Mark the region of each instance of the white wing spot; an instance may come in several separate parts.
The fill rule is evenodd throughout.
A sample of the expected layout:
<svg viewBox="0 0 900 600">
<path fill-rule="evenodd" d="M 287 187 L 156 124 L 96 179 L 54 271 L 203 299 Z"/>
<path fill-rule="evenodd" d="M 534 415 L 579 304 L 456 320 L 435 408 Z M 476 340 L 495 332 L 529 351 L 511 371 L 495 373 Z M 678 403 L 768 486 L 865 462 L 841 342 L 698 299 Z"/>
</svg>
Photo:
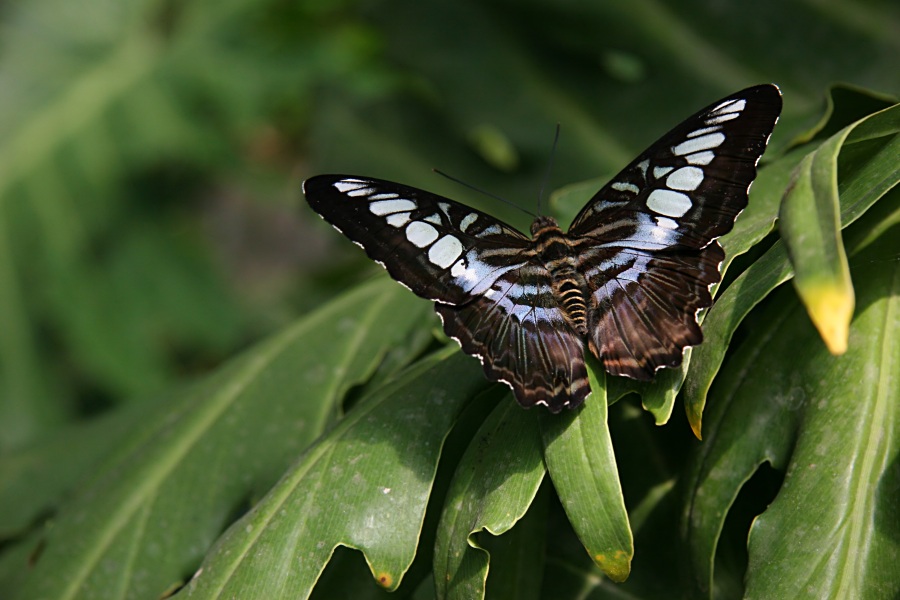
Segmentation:
<svg viewBox="0 0 900 600">
<path fill-rule="evenodd" d="M 445 214 L 449 212 L 450 208 L 450 205 L 445 202 L 438 202 L 439 207 Z"/>
<path fill-rule="evenodd" d="M 433 242 L 438 236 L 438 232 L 432 225 L 419 221 L 413 221 L 406 226 L 406 236 L 409 241 L 420 248 L 424 248 Z"/>
<path fill-rule="evenodd" d="M 654 167 L 653 171 L 653 175 L 655 179 L 659 179 L 664 176 L 671 171 L 672 171 L 673 167 L 669 166 L 664 167 Z"/>
<path fill-rule="evenodd" d="M 733 113 L 726 113 L 716 116 L 711 117 L 705 120 L 706 123 L 710 125 L 717 125 L 737 118 L 741 115 L 738 111 Z"/>
<path fill-rule="evenodd" d="M 466 263 L 464 259 L 460 259 L 454 263 L 451 269 L 450 273 L 454 278 L 458 278 L 466 274 L 467 268 Z"/>
<path fill-rule="evenodd" d="M 691 191 L 696 190 L 702 182 L 704 177 L 704 171 L 698 167 L 686 166 L 678 169 L 669 175 L 666 181 L 666 186 L 674 190 Z"/>
<path fill-rule="evenodd" d="M 665 217 L 661 217 L 657 216 L 655 219 L 657 223 L 658 227 L 671 230 L 677 230 L 678 226 L 677 222 L 669 218 Z"/>
<path fill-rule="evenodd" d="M 681 217 L 691 208 L 692 204 L 690 198 L 683 193 L 670 190 L 662 190 L 658 189 L 653 191 L 648 198 L 647 205 L 650 209 L 657 213 L 671 217 Z"/>
<path fill-rule="evenodd" d="M 345 192 L 347 195 L 352 197 L 367 196 L 372 193 L 373 189 L 366 187 L 361 187 L 356 189 Z"/>
<path fill-rule="evenodd" d="M 383 200 L 370 203 L 369 208 L 370 212 L 376 215 L 381 216 L 393 213 L 409 211 L 416 208 L 416 204 L 410 200 L 404 199 L 395 199 L 393 200 Z"/>
<path fill-rule="evenodd" d="M 611 188 L 615 190 L 625 192 L 629 192 L 635 194 L 639 194 L 640 190 L 638 186 L 631 183 L 623 182 L 615 182 L 611 184 Z"/>
<path fill-rule="evenodd" d="M 410 220 L 410 212 L 402 212 L 400 213 L 396 213 L 389 215 L 386 219 L 387 223 L 395 228 L 399 228 L 405 226 Z"/>
<path fill-rule="evenodd" d="M 715 126 L 709 127 L 701 128 L 690 133 L 685 137 L 689 138 L 693 138 L 698 136 L 703 135 L 717 131 L 721 129 L 721 127 Z"/>
<path fill-rule="evenodd" d="M 681 156 L 718 147 L 725 141 L 725 136 L 721 133 L 712 133 L 695 138 L 689 139 L 672 147 L 672 152 L 677 155 Z"/>
<path fill-rule="evenodd" d="M 710 111 L 710 114 L 718 114 L 740 112 L 746 107 L 746 100 L 742 99 L 734 99 L 727 101 L 720 104 Z"/>
<path fill-rule="evenodd" d="M 425 218 L 424 220 L 433 224 L 441 226 L 443 225 L 443 223 L 440 217 L 437 213 L 435 213 Z"/>
<path fill-rule="evenodd" d="M 445 269 L 450 267 L 459 258 L 463 251 L 463 247 L 460 241 L 454 236 L 446 235 L 432 245 L 428 252 L 429 261 L 437 266 Z"/>
<path fill-rule="evenodd" d="M 709 165 L 715 157 L 715 154 L 711 151 L 700 151 L 702 152 L 692 153 L 685 157 L 688 163 L 694 165 Z"/>
<path fill-rule="evenodd" d="M 646 160 L 641 161 L 637 166 L 638 168 L 641 172 L 644 177 L 646 177 L 647 171 L 649 167 L 649 160 L 644 159 Z"/>
<path fill-rule="evenodd" d="M 398 198 L 398 194 L 394 193 L 381 193 L 370 196 L 370 200 L 384 200 Z"/>
<path fill-rule="evenodd" d="M 367 182 L 361 180 L 355 179 L 345 179 L 336 182 L 332 185 L 342 193 L 347 193 L 348 191 L 355 190 L 361 187 L 365 187 Z"/>
<path fill-rule="evenodd" d="M 465 233 L 470 225 L 471 226 L 478 218 L 478 213 L 471 213 L 464 217 L 460 223 L 460 230 Z"/>
<path fill-rule="evenodd" d="M 493 224 L 482 231 L 477 237 L 482 238 L 490 235 L 494 235 L 501 234 L 502 230 L 499 225 Z"/>
</svg>

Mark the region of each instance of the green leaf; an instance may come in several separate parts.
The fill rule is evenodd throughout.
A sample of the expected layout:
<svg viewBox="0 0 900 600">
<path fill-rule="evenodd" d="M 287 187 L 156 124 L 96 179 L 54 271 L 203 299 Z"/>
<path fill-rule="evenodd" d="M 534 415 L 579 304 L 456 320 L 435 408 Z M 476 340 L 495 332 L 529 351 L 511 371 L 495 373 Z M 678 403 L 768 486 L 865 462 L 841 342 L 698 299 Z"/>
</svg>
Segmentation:
<svg viewBox="0 0 900 600">
<path fill-rule="evenodd" d="M 602 371 L 589 368 L 589 378 L 592 391 L 582 408 L 555 415 L 541 413 L 540 417 L 547 468 L 571 524 L 592 559 L 611 580 L 624 581 L 628 576 L 634 551 L 632 537 L 618 476 L 615 458 L 607 425 L 606 389 Z"/>
<path fill-rule="evenodd" d="M 485 598 L 497 598 L 509 595 L 522 600 L 536 600 L 540 598 L 546 555 L 548 505 L 552 488 L 545 480 L 527 512 L 510 531 L 499 537 L 484 536 L 485 548 L 491 556 L 491 568 L 487 583 Z"/>
<path fill-rule="evenodd" d="M 783 346 L 795 349 L 790 359 L 797 369 L 790 375 L 805 383 L 798 388 L 782 377 L 770 379 L 771 384 L 760 397 L 775 397 L 787 390 L 801 415 L 802 425 L 791 445 L 790 460 L 781 492 L 766 512 L 754 522 L 749 539 L 750 562 L 747 577 L 747 596 L 760 598 L 809 596 L 838 598 L 895 597 L 900 591 L 900 573 L 891 567 L 900 552 L 900 504 L 896 492 L 900 483 L 896 462 L 900 449 L 900 382 L 896 376 L 900 371 L 900 263 L 894 262 L 861 269 L 858 276 L 859 312 L 852 325 L 848 351 L 840 358 L 831 357 L 815 344 L 815 337 L 801 324 L 787 325 L 780 336 Z"/>
<path fill-rule="evenodd" d="M 849 324 L 853 314 L 854 294 L 840 232 L 841 227 L 838 181 L 838 155 L 851 132 L 862 123 L 871 123 L 865 133 L 855 139 L 855 143 L 867 142 L 879 144 L 878 152 L 883 158 L 869 156 L 862 164 L 880 165 L 883 169 L 874 177 L 856 177 L 868 184 L 860 202 L 872 202 L 900 180 L 900 167 L 895 159 L 900 153 L 900 105 L 864 118 L 833 135 L 814 152 L 806 156 L 795 172 L 792 184 L 785 195 L 780 214 L 780 230 L 787 247 L 795 273 L 794 284 L 821 336 L 833 354 L 846 352 Z"/>
<path fill-rule="evenodd" d="M 900 334 L 900 267 L 897 262 L 872 264 L 867 255 L 860 255 L 854 270 L 861 304 L 851 327 L 851 344 L 841 358 L 829 355 L 802 314 L 800 306 L 784 292 L 772 297 L 763 311 L 753 317 L 754 336 L 735 353 L 714 389 L 718 401 L 710 409 L 708 436 L 692 463 L 685 488 L 688 492 L 682 519 L 682 536 L 688 546 L 691 571 L 697 589 L 708 595 L 712 588 L 714 555 L 725 516 L 742 486 L 764 461 L 787 474 L 776 500 L 755 521 L 751 529 L 747 597 L 892 597 L 900 590 L 900 579 L 894 569 L 880 567 L 893 561 L 899 551 L 896 521 L 900 508 L 893 490 L 900 484 L 893 463 L 900 447 L 896 430 L 900 429 L 900 388 L 894 376 L 900 369 L 900 348 L 894 342 Z M 891 244 L 889 231 L 881 241 L 882 251 Z"/>
<path fill-rule="evenodd" d="M 178 582 L 200 561 L 210 544 L 238 510 L 268 489 L 302 450 L 335 419 L 341 398 L 349 386 L 367 379 L 388 347 L 401 343 L 429 306 L 386 278 L 380 278 L 349 293 L 220 369 L 208 378 L 159 403 L 157 410 L 146 418 L 130 440 L 113 451 L 96 474 L 61 507 L 46 538 L 46 547 L 29 575 L 21 598 L 72 598 L 152 597 Z M 51 477 L 69 462 L 50 463 L 43 477 Z"/>
<path fill-rule="evenodd" d="M 8 539 L 24 532 L 43 515 L 58 510 L 60 503 L 85 474 L 105 471 L 104 462 L 111 456 L 122 453 L 124 448 L 145 442 L 141 433 L 146 433 L 142 426 L 149 418 L 153 418 L 157 408 L 147 404 L 138 404 L 86 423 L 73 424 L 60 429 L 52 436 L 28 447 L 6 454 L 0 465 L 0 506 L 5 507 L 0 513 L 0 539 Z"/>
<path fill-rule="evenodd" d="M 692 349 L 692 367 L 687 376 L 682 389 L 686 412 L 692 428 L 698 439 L 702 439 L 702 416 L 710 386 L 720 368 L 734 332 L 749 312 L 780 284 L 788 280 L 792 275 L 784 245 L 779 241 L 739 276 L 717 300 L 712 309 L 708 312 L 703 324 L 704 343 Z"/>
<path fill-rule="evenodd" d="M 716 401 L 710 405 L 705 418 L 706 437 L 683 477 L 686 494 L 681 523 L 681 533 L 687 552 L 685 559 L 695 587 L 707 596 L 713 588 L 713 561 L 726 514 L 741 488 L 763 462 L 768 461 L 776 468 L 785 467 L 781 458 L 785 453 L 795 426 L 796 399 L 791 398 L 796 392 L 793 382 L 778 382 L 787 385 L 773 399 L 758 388 L 770 386 L 769 380 L 775 372 L 790 377 L 790 373 L 776 367 L 785 362 L 796 349 L 792 346 L 779 345 L 778 335 L 784 330 L 785 324 L 797 320 L 799 310 L 785 310 L 782 302 L 773 302 L 770 310 L 763 312 L 755 322 L 754 334 L 729 361 L 728 367 L 717 380 L 714 388 Z M 747 369 L 755 368 L 756 377 L 748 377 Z M 759 376 L 767 367 L 770 375 Z"/>
<path fill-rule="evenodd" d="M 396 589 L 413 559 L 443 442 L 462 407 L 488 383 L 471 376 L 477 367 L 470 358 L 450 347 L 438 355 L 421 362 L 362 401 L 326 435 L 313 445 L 251 512 L 234 524 L 217 542 L 188 586 L 177 597 L 208 598 L 257 597 L 307 597 L 336 547 L 341 545 L 362 550 L 374 578 L 383 588 Z"/>
<path fill-rule="evenodd" d="M 435 545 L 434 572 L 438 598 L 472 599 L 485 597 L 485 586 L 491 556 L 479 542 L 482 530 L 498 537 L 508 531 L 521 519 L 532 502 L 544 477 L 544 468 L 540 435 L 534 411 L 526 412 L 508 398 L 495 409 L 477 432 L 458 466 L 446 499 Z M 532 570 L 540 568 L 539 564 L 532 564 Z"/>
</svg>

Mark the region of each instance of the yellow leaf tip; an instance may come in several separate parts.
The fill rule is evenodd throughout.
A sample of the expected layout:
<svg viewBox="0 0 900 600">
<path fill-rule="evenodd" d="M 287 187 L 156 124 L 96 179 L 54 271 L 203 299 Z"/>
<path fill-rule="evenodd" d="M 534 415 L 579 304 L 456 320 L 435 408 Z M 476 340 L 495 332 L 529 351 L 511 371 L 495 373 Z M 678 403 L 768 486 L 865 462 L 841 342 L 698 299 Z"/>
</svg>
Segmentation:
<svg viewBox="0 0 900 600">
<path fill-rule="evenodd" d="M 850 323 L 852 319 L 855 302 L 852 288 L 839 287 L 829 285 L 810 290 L 803 297 L 810 317 L 831 354 L 840 355 L 847 351 Z"/>
<path fill-rule="evenodd" d="M 698 410 L 696 406 L 692 404 L 686 404 L 686 414 L 690 426 L 695 436 L 698 440 L 702 440 L 702 435 L 701 431 L 702 427 L 702 409 Z"/>
<path fill-rule="evenodd" d="M 382 572 L 377 575 L 376 580 L 378 585 L 386 589 L 391 589 L 393 582 L 393 577 L 388 572 Z"/>
<path fill-rule="evenodd" d="M 698 440 L 702 441 L 702 432 L 701 430 L 702 426 L 702 422 L 699 420 L 690 422 L 691 428 L 695 436 Z"/>
<path fill-rule="evenodd" d="M 621 550 L 617 550 L 612 557 L 602 554 L 597 554 L 593 556 L 594 561 L 601 569 L 605 575 L 615 582 L 624 582 L 628 577 L 630 573 L 631 553 Z"/>
</svg>

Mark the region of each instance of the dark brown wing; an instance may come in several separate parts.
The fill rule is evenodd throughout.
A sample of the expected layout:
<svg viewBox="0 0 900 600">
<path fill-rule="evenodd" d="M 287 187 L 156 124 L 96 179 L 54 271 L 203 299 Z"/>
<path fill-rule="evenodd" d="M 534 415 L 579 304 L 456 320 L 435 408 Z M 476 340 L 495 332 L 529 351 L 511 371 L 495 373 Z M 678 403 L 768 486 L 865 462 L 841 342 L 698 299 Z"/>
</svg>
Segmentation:
<svg viewBox="0 0 900 600">
<path fill-rule="evenodd" d="M 459 306 L 436 303 L 436 310 L 442 319 L 445 331 L 459 342 L 465 352 L 480 358 L 488 378 L 506 383 L 512 388 L 519 403 L 523 406 L 546 405 L 552 413 L 580 405 L 590 392 L 584 360 L 584 341 L 567 323 L 550 286 L 550 275 L 543 266 L 531 263 L 521 268 L 508 272 L 498 278 L 486 292 L 472 302 Z"/>
<path fill-rule="evenodd" d="M 763 85 L 749 88 L 718 101 L 685 120 L 639 156 L 594 196 L 573 222 L 568 235 L 578 240 L 580 269 L 588 284 L 592 301 L 590 347 L 610 373 L 648 380 L 659 367 L 680 365 L 684 348 L 703 341 L 696 313 L 711 304 L 710 286 L 720 280 L 719 266 L 724 254 L 715 239 L 730 231 L 738 214 L 746 207 L 749 187 L 756 175 L 756 168 L 781 110 L 781 94 L 775 85 Z"/>
<path fill-rule="evenodd" d="M 589 393 L 583 354 L 584 341 L 568 326 L 550 288 L 550 275 L 536 258 L 532 241 L 509 226 L 485 214 L 445 198 L 424 191 L 390 182 L 357 176 L 329 175 L 314 177 L 304 183 L 304 192 L 312 208 L 365 250 L 369 256 L 385 266 L 391 275 L 419 295 L 436 301 L 436 310 L 443 320 L 445 332 L 459 342 L 465 352 L 481 359 L 487 378 L 508 383 L 522 406 L 547 405 L 553 412 L 580 404 Z"/>
</svg>

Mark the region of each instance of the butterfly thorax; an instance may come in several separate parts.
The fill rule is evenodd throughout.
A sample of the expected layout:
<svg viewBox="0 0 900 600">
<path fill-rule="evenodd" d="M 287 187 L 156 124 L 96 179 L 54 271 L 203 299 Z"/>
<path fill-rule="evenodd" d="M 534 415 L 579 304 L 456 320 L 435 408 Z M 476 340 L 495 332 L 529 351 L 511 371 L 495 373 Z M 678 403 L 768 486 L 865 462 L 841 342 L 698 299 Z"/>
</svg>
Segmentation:
<svg viewBox="0 0 900 600">
<path fill-rule="evenodd" d="M 581 335 L 586 335 L 588 331 L 586 316 L 587 283 L 576 267 L 577 252 L 570 240 L 552 217 L 542 216 L 535 219 L 531 227 L 536 252 L 551 276 L 551 286 L 554 298 L 561 307 L 569 324 Z"/>
</svg>

